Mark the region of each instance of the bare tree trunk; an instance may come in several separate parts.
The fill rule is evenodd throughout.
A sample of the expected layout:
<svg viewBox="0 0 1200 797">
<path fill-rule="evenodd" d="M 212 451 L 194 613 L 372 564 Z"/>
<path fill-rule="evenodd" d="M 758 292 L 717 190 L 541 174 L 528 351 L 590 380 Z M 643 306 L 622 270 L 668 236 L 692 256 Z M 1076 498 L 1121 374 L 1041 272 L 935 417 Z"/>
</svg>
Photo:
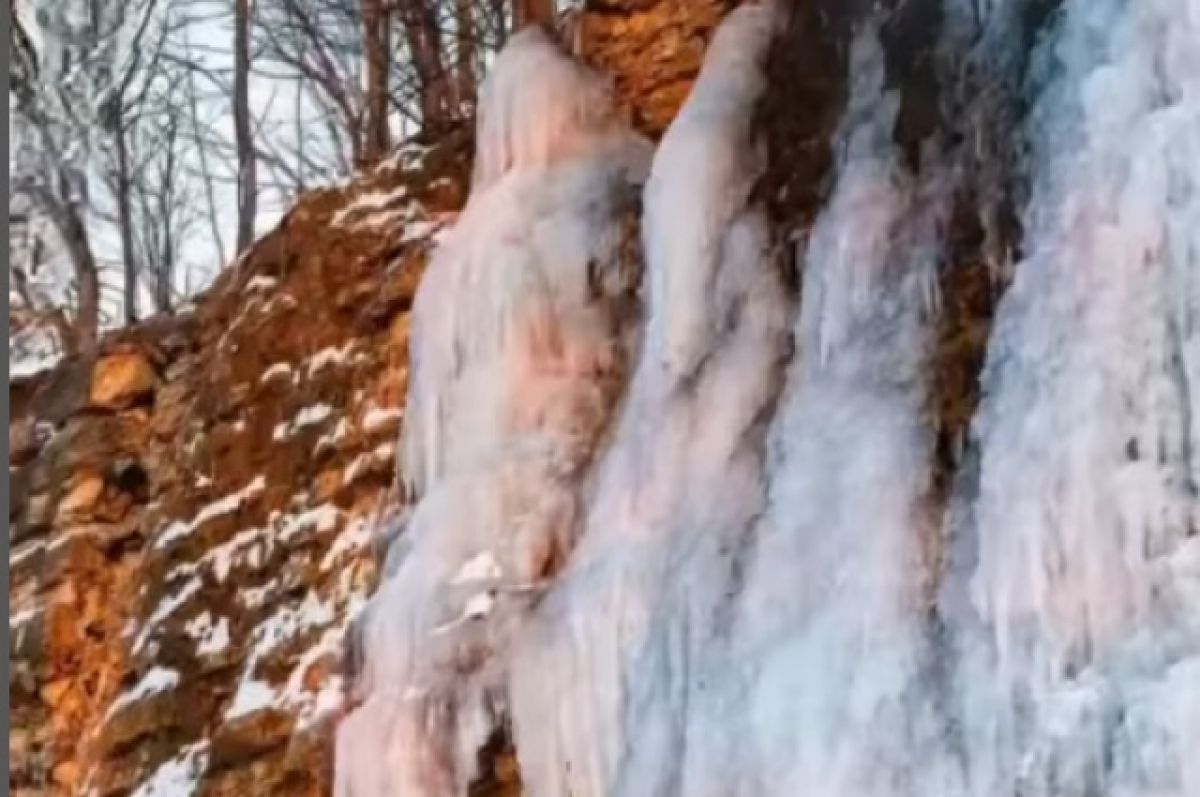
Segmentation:
<svg viewBox="0 0 1200 797">
<path fill-rule="evenodd" d="M 388 122 L 389 102 L 388 84 L 390 45 L 390 11 L 384 7 L 384 0 L 362 0 L 362 15 L 364 48 L 366 63 L 366 95 L 364 132 L 365 138 L 362 151 L 363 165 L 371 165 L 381 160 L 390 148 L 390 139 Z"/>
<path fill-rule="evenodd" d="M 87 352 L 94 350 L 98 341 L 99 323 L 99 304 L 100 296 L 98 270 L 92 252 L 86 229 L 77 212 L 72 208 L 55 215 L 54 221 L 71 258 L 77 289 L 77 303 L 73 326 L 74 338 L 72 351 Z"/>
<path fill-rule="evenodd" d="M 222 268 L 228 263 L 216 205 L 213 179 L 208 160 L 208 144 L 201 139 L 197 91 L 195 81 L 194 69 L 188 68 L 186 74 L 192 140 L 197 152 L 208 212 L 208 222 Z M 184 30 L 184 46 L 189 58 L 191 57 L 191 46 L 185 25 Z"/>
<path fill-rule="evenodd" d="M 249 46 L 250 0 L 235 0 L 234 39 L 234 104 L 235 141 L 238 165 L 237 181 L 238 201 L 237 250 L 240 255 L 250 246 L 254 238 L 257 191 L 256 166 L 249 105 Z"/>
<path fill-rule="evenodd" d="M 450 112 L 448 75 L 443 61 L 436 15 L 428 0 L 399 0 L 400 15 L 420 85 L 420 102 L 422 114 L 422 125 L 425 131 L 436 131 L 444 128 L 448 121 Z"/>
<path fill-rule="evenodd" d="M 556 5 L 554 0 L 514 0 L 514 28 L 519 29 L 532 24 L 538 24 L 550 27 L 554 24 Z"/>
<path fill-rule="evenodd" d="M 294 119 L 296 143 L 296 200 L 305 190 L 306 183 L 305 178 L 306 161 L 305 156 L 305 142 L 307 138 L 304 127 L 303 103 L 304 89 L 304 79 L 302 75 L 296 82 L 296 92 L 294 100 Z"/>
<path fill-rule="evenodd" d="M 474 59 L 476 54 L 475 27 L 473 15 L 474 3 L 470 0 L 455 0 L 455 8 L 457 33 L 456 40 L 456 75 L 457 101 L 460 106 L 474 104 L 476 92 L 476 80 Z"/>
<path fill-rule="evenodd" d="M 117 154 L 117 202 L 118 222 L 121 244 L 124 282 L 123 289 L 124 316 L 126 324 L 136 323 L 138 317 L 137 306 L 137 288 L 138 270 L 133 235 L 133 217 L 131 203 L 132 177 L 130 169 L 127 133 L 124 125 L 118 124 L 114 131 Z"/>
<path fill-rule="evenodd" d="M 175 238 L 172 190 L 176 180 L 176 162 L 178 126 L 177 118 L 173 115 L 167 122 L 166 147 L 166 159 L 163 169 L 164 182 L 158 193 L 158 215 L 162 229 L 162 243 L 160 261 L 156 270 L 155 295 L 156 310 L 161 313 L 170 313 L 172 309 L 172 296 L 175 261 Z"/>
</svg>

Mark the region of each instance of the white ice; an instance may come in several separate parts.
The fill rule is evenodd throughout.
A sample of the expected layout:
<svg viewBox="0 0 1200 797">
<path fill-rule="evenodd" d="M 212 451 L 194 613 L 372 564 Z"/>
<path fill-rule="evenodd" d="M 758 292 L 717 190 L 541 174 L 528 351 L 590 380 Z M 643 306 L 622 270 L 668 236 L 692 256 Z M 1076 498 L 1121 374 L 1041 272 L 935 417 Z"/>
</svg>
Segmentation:
<svg viewBox="0 0 1200 797">
<path fill-rule="evenodd" d="M 416 509 L 389 556 L 384 579 L 363 622 L 364 674 L 355 688 L 363 702 L 338 732 L 338 795 L 445 795 L 463 793 L 475 767 L 475 754 L 503 713 L 507 647 L 537 591 L 528 588 L 556 569 L 570 548 L 580 480 L 598 436 L 605 430 L 624 372 L 635 276 L 621 258 L 621 209 L 635 188 L 649 145 L 617 122 L 605 80 L 565 55 L 537 29 L 513 36 L 482 89 L 476 177 L 467 206 L 437 251 L 418 291 L 413 312 L 412 376 L 406 409 L 401 470 Z M 500 574 L 488 590 L 453 582 L 463 566 L 487 553 Z"/>
<path fill-rule="evenodd" d="M 1025 213 L 1025 257 L 999 310 L 985 377 L 987 398 L 975 425 L 980 468 L 971 509 L 954 527 L 960 552 L 947 587 L 965 618 L 958 640 L 964 662 L 959 689 L 973 796 L 1016 792 L 1034 797 L 1064 794 L 1183 797 L 1200 793 L 1200 770 L 1194 750 L 1200 735 L 1200 504 L 1200 389 L 1200 3 L 1195 0 L 1092 0 L 1065 4 L 1057 33 L 1039 52 L 1042 79 L 1030 119 L 1032 195 Z"/>
</svg>

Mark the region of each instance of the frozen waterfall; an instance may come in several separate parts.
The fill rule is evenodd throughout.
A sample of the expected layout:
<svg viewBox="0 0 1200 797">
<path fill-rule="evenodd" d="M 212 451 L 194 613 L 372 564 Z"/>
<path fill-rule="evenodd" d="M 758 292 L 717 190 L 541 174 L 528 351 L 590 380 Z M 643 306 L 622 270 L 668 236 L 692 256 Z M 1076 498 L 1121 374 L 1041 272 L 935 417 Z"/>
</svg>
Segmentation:
<svg viewBox="0 0 1200 797">
<path fill-rule="evenodd" d="M 1200 789 L 1200 438 L 1200 0 L 944 0 L 930 47 L 944 92 L 968 110 L 944 116 L 915 159 L 894 139 L 901 103 L 887 31 L 901 9 L 864 11 L 846 41 L 845 86 L 822 209 L 794 240 L 781 234 L 758 189 L 771 164 L 756 112 L 763 102 L 784 102 L 767 77 L 771 47 L 787 45 L 789 3 L 742 4 L 716 32 L 690 95 L 656 149 L 619 120 L 609 82 L 533 29 L 512 38 L 482 88 L 475 174 L 469 204 L 431 262 L 414 305 L 411 376 L 400 466 L 407 489 L 405 517 L 361 630 L 363 665 L 337 744 L 338 797 L 444 797 L 468 793 L 483 747 L 499 733 L 513 746 L 526 795 L 561 797 L 1196 797 Z M 943 277 L 956 267 L 949 232 L 980 184 L 1003 187 L 1015 204 L 1014 263 L 993 275 L 999 297 L 986 347 L 981 396 L 963 453 L 941 474 L 929 404 Z M 1014 92 L 1013 130 L 973 128 L 994 96 L 956 81 Z"/>
</svg>

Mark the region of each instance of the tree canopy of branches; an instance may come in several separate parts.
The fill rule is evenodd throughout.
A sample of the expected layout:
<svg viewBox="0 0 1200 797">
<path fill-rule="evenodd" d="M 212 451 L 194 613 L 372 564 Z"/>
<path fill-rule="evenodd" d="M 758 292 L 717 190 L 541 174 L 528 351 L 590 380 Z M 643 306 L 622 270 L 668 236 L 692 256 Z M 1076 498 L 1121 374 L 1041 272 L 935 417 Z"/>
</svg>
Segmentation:
<svg viewBox="0 0 1200 797">
<path fill-rule="evenodd" d="M 10 103 L 10 221 L 10 301 L 26 326 L 42 323 L 65 353 L 90 349 L 104 326 L 135 322 L 145 308 L 167 313 L 207 278 L 196 274 L 195 252 L 206 252 L 208 275 L 226 263 L 229 241 L 242 253 L 263 225 L 309 187 L 342 179 L 385 158 L 396 142 L 419 134 L 430 138 L 474 115 L 476 88 L 491 58 L 515 26 L 553 21 L 555 0 L 10 0 Z"/>
</svg>

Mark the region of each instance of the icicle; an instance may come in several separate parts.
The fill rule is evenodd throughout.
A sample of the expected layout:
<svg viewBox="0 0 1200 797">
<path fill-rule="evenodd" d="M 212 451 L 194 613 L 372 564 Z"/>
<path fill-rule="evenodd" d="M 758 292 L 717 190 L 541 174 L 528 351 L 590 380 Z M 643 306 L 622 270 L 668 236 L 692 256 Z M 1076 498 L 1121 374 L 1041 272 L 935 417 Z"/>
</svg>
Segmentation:
<svg viewBox="0 0 1200 797">
<path fill-rule="evenodd" d="M 1197 0 L 1066 2 L 1057 34 L 1040 52 L 1042 89 L 1031 115 L 1033 193 L 1026 214 L 1025 257 L 1001 306 L 986 373 L 987 399 L 975 426 L 981 460 L 973 522 L 955 530 L 977 551 L 969 589 L 980 627 L 961 632 L 966 668 L 961 685 L 973 791 L 979 797 L 1016 792 L 1033 797 L 1067 794 L 1186 796 L 1200 793 L 1193 749 L 1200 734 L 1200 556 L 1197 446 L 1200 276 L 1200 19 Z"/>
<path fill-rule="evenodd" d="M 387 573 L 366 615 L 363 630 L 362 706 L 342 725 L 338 751 L 339 794 L 361 797 L 435 797 L 465 793 L 479 749 L 504 718 L 506 647 L 548 572 L 569 548 L 575 523 L 578 483 L 622 385 L 626 356 L 625 309 L 635 275 L 620 257 L 620 215 L 648 145 L 614 121 L 611 103 L 594 74 L 564 56 L 540 33 L 516 35 L 488 78 L 480 134 L 480 172 L 465 211 L 429 266 L 413 309 L 412 369 L 402 467 L 419 502 L 389 558 Z M 536 115 L 574 106 L 586 98 L 587 114 Z"/>
</svg>

